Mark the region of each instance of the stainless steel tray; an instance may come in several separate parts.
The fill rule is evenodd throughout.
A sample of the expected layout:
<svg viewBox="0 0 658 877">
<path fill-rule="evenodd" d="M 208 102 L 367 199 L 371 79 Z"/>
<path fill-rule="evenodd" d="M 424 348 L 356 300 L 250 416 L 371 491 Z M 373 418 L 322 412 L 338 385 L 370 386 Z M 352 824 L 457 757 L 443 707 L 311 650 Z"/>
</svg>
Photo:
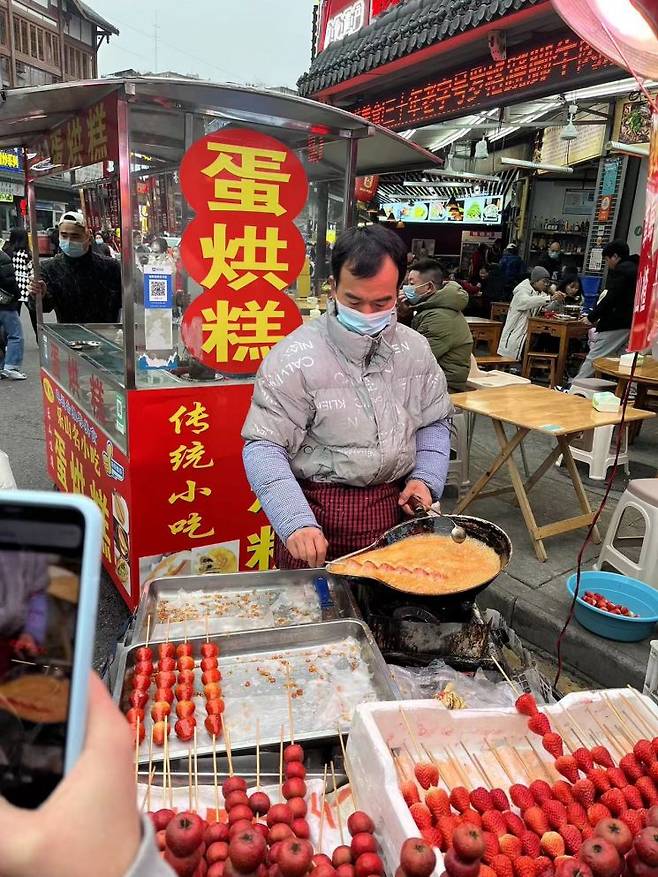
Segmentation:
<svg viewBox="0 0 658 877">
<path fill-rule="evenodd" d="M 295 738 L 301 742 L 336 739 L 338 727 L 348 733 L 354 708 L 361 702 L 396 700 L 400 695 L 368 627 L 361 620 L 347 619 L 282 628 L 209 636 L 220 648 L 219 665 L 226 708 L 224 716 L 230 731 L 232 750 L 254 749 L 256 742 L 256 718 L 260 724 L 260 739 L 263 746 L 279 744 L 282 725 L 285 739 L 289 739 L 287 681 L 286 666 L 290 667 Z M 114 697 L 124 712 L 128 709 L 135 650 L 141 645 L 137 643 L 119 655 Z M 195 697 L 196 709 L 198 756 L 212 753 L 212 741 L 204 726 L 205 715 L 205 698 L 200 694 Z M 172 759 L 187 758 L 191 744 L 179 741 L 172 730 L 169 742 L 169 754 Z M 199 660 L 205 637 L 189 638 L 197 665 L 197 689 L 201 691 Z M 151 722 L 148 702 L 145 721 L 146 737 L 140 748 L 140 764 L 147 761 Z M 154 747 L 153 761 L 162 761 L 163 751 Z M 217 752 L 225 752 L 224 738 L 217 741 Z M 157 659 L 156 644 L 153 655 Z"/>
<path fill-rule="evenodd" d="M 157 620 L 164 617 L 167 604 L 173 609 L 178 606 L 175 617 L 188 619 L 169 622 L 169 639 L 206 635 L 205 609 L 208 609 L 208 624 L 211 635 L 304 624 L 358 616 L 347 585 L 339 578 L 327 575 L 324 569 L 307 570 L 252 572 L 228 574 L 168 577 L 154 580 L 142 597 L 134 623 L 127 634 L 124 645 L 129 646 L 146 641 L 147 620 L 150 616 L 150 641 L 163 641 L 167 635 L 167 622 Z M 328 581 L 328 594 L 313 584 L 320 577 Z"/>
</svg>

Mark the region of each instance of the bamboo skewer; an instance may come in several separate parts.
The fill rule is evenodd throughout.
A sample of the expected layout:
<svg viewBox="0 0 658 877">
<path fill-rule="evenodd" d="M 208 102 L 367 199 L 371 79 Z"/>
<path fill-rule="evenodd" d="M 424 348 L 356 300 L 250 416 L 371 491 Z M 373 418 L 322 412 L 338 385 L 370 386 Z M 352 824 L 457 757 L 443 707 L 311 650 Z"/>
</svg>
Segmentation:
<svg viewBox="0 0 658 877">
<path fill-rule="evenodd" d="M 587 711 L 590 716 L 599 730 L 606 743 L 613 746 L 618 752 L 620 748 L 616 740 L 610 734 L 609 730 L 601 723 L 596 715 L 592 711 L 590 706 L 587 706 Z"/>
<path fill-rule="evenodd" d="M 417 736 L 413 730 L 404 710 L 400 706 L 399 711 L 402 718 L 406 727 L 410 737 L 416 749 L 418 756 L 418 760 L 422 760 L 422 752 Z"/>
<path fill-rule="evenodd" d="M 342 733 L 339 725 L 337 725 L 337 729 L 339 741 L 343 758 L 343 768 L 350 784 L 350 788 L 354 809 L 357 810 L 358 806 L 356 791 L 349 772 L 348 765 L 347 755 Z"/>
<path fill-rule="evenodd" d="M 479 758 L 473 753 L 470 757 L 475 763 L 480 773 L 484 778 L 485 784 L 489 785 L 489 789 L 495 788 L 495 784 L 494 784 L 484 768 Z"/>
<path fill-rule="evenodd" d="M 540 755 L 536 750 L 530 738 L 526 736 L 526 740 L 528 743 L 530 748 L 546 778 L 547 782 L 552 783 L 553 779 L 548 767 L 545 762 Z"/>
<path fill-rule="evenodd" d="M 152 772 L 153 739 L 154 725 L 152 725 L 149 741 L 148 768 L 149 780 L 148 778 L 147 794 L 146 798 L 147 804 L 147 810 L 151 811 L 151 794 Z"/>
<path fill-rule="evenodd" d="M 510 783 L 514 783 L 515 781 L 509 771 L 497 749 L 485 736 L 485 741 L 488 745 L 489 749 L 496 759 L 501 768 L 506 775 Z"/>
<path fill-rule="evenodd" d="M 319 831 L 318 852 L 322 853 L 325 814 L 326 796 L 327 766 L 325 762 L 324 768 L 323 785 L 321 801 L 321 807 Z"/>
<path fill-rule="evenodd" d="M 290 739 L 292 745 L 295 741 L 294 734 L 293 714 L 292 695 L 292 684 L 289 663 L 286 667 L 286 683 L 288 706 L 288 710 L 290 733 Z"/>
<path fill-rule="evenodd" d="M 631 746 L 638 741 L 633 741 L 633 731 L 617 708 L 607 692 L 604 692 L 603 695 L 606 702 L 612 710 L 617 718 L 626 736 L 631 742 Z"/>
<path fill-rule="evenodd" d="M 469 789 L 471 785 L 470 781 L 466 773 L 462 769 L 460 764 L 456 760 L 450 748 L 444 744 L 444 748 L 448 757 L 449 762 L 453 770 L 457 775 L 459 780 L 465 788 Z"/>
<path fill-rule="evenodd" d="M 284 728 L 281 724 L 280 731 L 280 748 L 279 771 L 279 788 L 281 792 L 283 784 L 283 750 L 284 732 Z"/>
<path fill-rule="evenodd" d="M 656 730 L 651 728 L 646 719 L 645 720 L 631 699 L 624 698 L 624 702 L 628 708 L 632 711 L 637 720 L 644 726 L 645 732 L 650 739 L 656 736 Z M 643 700 L 639 700 L 643 708 L 651 717 L 652 721 L 656 721 L 655 717 L 648 709 Z M 640 694 L 631 685 L 626 686 L 633 692 Z"/>
<path fill-rule="evenodd" d="M 164 748 L 163 759 L 163 808 L 166 807 L 167 777 L 168 761 L 168 749 L 169 721 L 169 716 L 165 716 L 164 722 L 165 722 Z"/>
<path fill-rule="evenodd" d="M 510 686 L 512 690 L 518 698 L 522 692 L 518 687 L 509 677 L 503 668 L 495 657 L 491 654 L 491 658 L 497 668 L 505 680 Z"/>
<path fill-rule="evenodd" d="M 214 788 L 215 810 L 215 817 L 218 822 L 219 820 L 219 790 L 218 783 L 217 760 L 216 735 L 213 735 L 213 749 L 212 753 L 213 765 L 213 778 Z"/>
<path fill-rule="evenodd" d="M 226 754 L 228 763 L 229 771 L 229 776 L 231 777 L 234 775 L 233 768 L 231 741 L 230 731 L 228 725 L 224 722 L 224 735 L 226 750 Z"/>
<path fill-rule="evenodd" d="M 489 779 L 479 763 L 476 758 L 469 753 L 462 741 L 458 744 L 461 746 L 467 759 L 471 761 L 482 778 L 483 782 L 489 785 L 490 789 L 492 787 Z"/>
<path fill-rule="evenodd" d="M 194 772 L 194 790 L 195 812 L 198 812 L 199 805 L 198 774 L 198 755 L 197 732 L 197 726 L 194 727 L 193 750 Z"/>
<path fill-rule="evenodd" d="M 192 748 L 191 745 L 188 749 L 188 804 L 189 804 L 188 808 L 191 813 L 193 809 L 193 779 L 192 756 Z"/>
<path fill-rule="evenodd" d="M 256 720 L 256 791 L 260 790 L 260 725 L 258 717 Z"/>
<path fill-rule="evenodd" d="M 587 738 L 588 735 L 591 740 L 596 746 L 596 738 L 591 729 L 585 729 L 577 720 L 574 715 L 569 714 L 569 719 L 575 726 L 581 736 Z M 589 748 L 588 744 L 583 743 L 585 748 Z"/>
<path fill-rule="evenodd" d="M 145 646 L 148 647 L 150 639 L 150 633 L 151 617 L 150 612 L 147 618 L 147 624 L 146 637 Z"/>
<path fill-rule="evenodd" d="M 344 845 L 344 836 L 341 812 L 340 809 L 340 804 L 338 798 L 338 791 L 333 759 L 331 762 L 331 770 L 334 795 L 334 803 L 336 809 L 340 840 L 341 846 Z"/>
<path fill-rule="evenodd" d="M 156 771 L 156 767 L 154 767 L 149 773 L 147 780 L 147 790 L 143 798 L 141 807 L 140 812 L 146 811 L 150 812 L 150 802 L 152 782 L 154 776 Z"/>
<path fill-rule="evenodd" d="M 511 747 L 511 750 L 515 755 L 517 759 L 521 765 L 522 769 L 529 781 L 533 778 L 527 764 L 518 748 Z"/>
<path fill-rule="evenodd" d="M 140 737 L 140 719 L 138 714 L 137 718 L 135 740 L 135 768 L 134 772 L 135 778 L 135 785 L 138 786 L 139 757 Z"/>
</svg>

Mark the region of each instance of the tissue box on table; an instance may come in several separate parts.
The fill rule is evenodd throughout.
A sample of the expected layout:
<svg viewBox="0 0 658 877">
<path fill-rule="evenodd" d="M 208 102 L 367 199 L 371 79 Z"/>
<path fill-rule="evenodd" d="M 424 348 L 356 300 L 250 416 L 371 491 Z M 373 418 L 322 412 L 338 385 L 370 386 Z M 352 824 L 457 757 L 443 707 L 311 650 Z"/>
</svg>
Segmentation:
<svg viewBox="0 0 658 877">
<path fill-rule="evenodd" d="M 620 399 L 611 392 L 606 391 L 604 392 L 597 392 L 593 394 L 592 401 L 593 406 L 596 410 L 606 412 L 615 412 L 619 410 L 620 404 Z"/>
</svg>

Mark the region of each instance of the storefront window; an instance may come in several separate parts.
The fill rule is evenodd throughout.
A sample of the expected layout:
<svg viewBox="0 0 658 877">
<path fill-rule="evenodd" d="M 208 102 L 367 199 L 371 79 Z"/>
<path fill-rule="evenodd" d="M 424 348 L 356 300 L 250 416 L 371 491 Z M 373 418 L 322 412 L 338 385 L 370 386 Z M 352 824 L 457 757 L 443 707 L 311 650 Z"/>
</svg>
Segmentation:
<svg viewBox="0 0 658 877">
<path fill-rule="evenodd" d="M 54 75 L 48 72 L 24 63 L 16 61 L 16 87 L 39 86 L 51 84 L 56 81 Z"/>
<path fill-rule="evenodd" d="M 8 44 L 8 27 L 7 12 L 4 10 L 0 10 L 0 45 L 7 46 Z"/>
</svg>

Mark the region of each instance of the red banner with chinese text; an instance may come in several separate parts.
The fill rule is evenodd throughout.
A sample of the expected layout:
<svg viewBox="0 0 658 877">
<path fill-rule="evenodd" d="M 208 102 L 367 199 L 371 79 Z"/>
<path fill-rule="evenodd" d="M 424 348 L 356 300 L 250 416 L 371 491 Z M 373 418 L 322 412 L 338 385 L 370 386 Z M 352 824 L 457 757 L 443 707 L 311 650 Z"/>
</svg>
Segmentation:
<svg viewBox="0 0 658 877">
<path fill-rule="evenodd" d="M 31 178 L 104 162 L 118 160 L 117 111 L 117 98 L 114 94 L 70 118 L 53 130 L 37 144 L 37 154 L 30 162 L 29 173 Z"/>
<path fill-rule="evenodd" d="M 107 571 L 125 600 L 134 605 L 130 579 L 134 533 L 130 518 L 130 501 L 127 459 L 110 439 L 47 372 L 41 369 L 48 472 L 54 484 L 63 492 L 78 493 L 89 497 L 98 505 L 103 517 L 102 560 Z"/>
<path fill-rule="evenodd" d="M 658 113 L 654 113 L 653 118 L 646 199 L 645 216 L 642 240 L 633 320 L 628 349 L 632 352 L 643 351 L 658 339 Z"/>
</svg>

